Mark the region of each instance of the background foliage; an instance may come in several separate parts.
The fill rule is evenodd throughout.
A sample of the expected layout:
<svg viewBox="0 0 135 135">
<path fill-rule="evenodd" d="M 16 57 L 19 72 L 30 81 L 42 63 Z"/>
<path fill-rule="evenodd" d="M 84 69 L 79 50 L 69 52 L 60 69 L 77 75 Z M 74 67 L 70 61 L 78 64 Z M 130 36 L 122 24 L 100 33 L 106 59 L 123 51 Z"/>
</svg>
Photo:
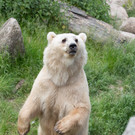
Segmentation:
<svg viewBox="0 0 135 135">
<path fill-rule="evenodd" d="M 15 17 L 19 22 L 23 24 L 27 24 L 28 21 L 35 22 L 44 22 L 45 24 L 49 24 L 53 22 L 60 22 L 61 19 L 60 8 L 59 4 L 57 2 L 49 0 L 0 0 L 0 11 L 2 15 L 3 16 L 7 18 L 11 17 Z"/>
<path fill-rule="evenodd" d="M 106 0 L 65 0 L 65 1 L 70 3 L 70 4 L 78 7 L 85 11 L 86 11 L 86 13 L 93 17 L 98 19 L 101 20 L 105 21 L 106 22 L 110 22 L 111 18 L 110 18 L 109 14 L 108 10 L 109 12 L 109 7 L 107 3 L 106 4 Z"/>
<path fill-rule="evenodd" d="M 42 22 L 48 24 L 57 23 L 61 23 L 64 21 L 61 13 L 60 12 L 60 6 L 58 3 L 58 2 L 51 0 L 0 0 L 0 12 L 5 18 L 14 17 L 21 23 L 26 25 L 28 21 L 35 22 Z M 66 1 L 70 3 L 70 4 L 78 7 L 84 10 L 91 16 L 104 21 L 109 22 L 110 20 L 109 13 L 108 15 L 109 7 L 106 3 L 105 0 L 65 0 Z"/>
</svg>

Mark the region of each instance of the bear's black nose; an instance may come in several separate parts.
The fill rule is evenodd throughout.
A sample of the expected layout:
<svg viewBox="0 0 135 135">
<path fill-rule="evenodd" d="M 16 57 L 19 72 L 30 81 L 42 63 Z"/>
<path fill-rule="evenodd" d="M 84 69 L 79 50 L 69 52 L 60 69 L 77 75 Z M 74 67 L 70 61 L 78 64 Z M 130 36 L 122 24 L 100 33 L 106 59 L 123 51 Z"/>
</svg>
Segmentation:
<svg viewBox="0 0 135 135">
<path fill-rule="evenodd" d="M 77 50 L 77 45 L 74 43 L 73 43 L 69 45 L 69 54 L 73 56 L 76 54 Z"/>
<path fill-rule="evenodd" d="M 69 48 L 72 49 L 76 49 L 77 47 L 77 45 L 73 43 L 69 45 Z"/>
</svg>

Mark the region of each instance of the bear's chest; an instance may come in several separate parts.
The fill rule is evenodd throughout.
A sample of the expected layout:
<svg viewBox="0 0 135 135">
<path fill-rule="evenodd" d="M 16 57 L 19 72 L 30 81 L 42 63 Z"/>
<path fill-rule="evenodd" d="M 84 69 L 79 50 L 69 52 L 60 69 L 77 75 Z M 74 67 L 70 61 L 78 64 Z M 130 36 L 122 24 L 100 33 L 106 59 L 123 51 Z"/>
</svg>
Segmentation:
<svg viewBox="0 0 135 135">
<path fill-rule="evenodd" d="M 50 92 L 46 93 L 46 97 L 45 95 L 44 97 L 42 105 L 43 104 L 42 112 L 44 116 L 45 117 L 47 118 L 45 119 L 56 119 L 58 120 L 62 118 L 68 114 L 75 106 L 77 104 L 78 100 L 77 101 L 78 97 L 77 90 L 73 89 L 70 88 L 70 89 L 63 87 L 61 88 L 60 88 L 56 90 L 48 91 Z"/>
</svg>

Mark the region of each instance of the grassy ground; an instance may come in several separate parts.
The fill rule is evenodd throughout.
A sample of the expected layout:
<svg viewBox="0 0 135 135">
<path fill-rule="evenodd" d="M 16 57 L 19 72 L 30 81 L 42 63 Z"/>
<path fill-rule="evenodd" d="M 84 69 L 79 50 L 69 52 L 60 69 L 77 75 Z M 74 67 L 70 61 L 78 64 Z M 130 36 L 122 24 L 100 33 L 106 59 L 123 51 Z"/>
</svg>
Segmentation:
<svg viewBox="0 0 135 135">
<path fill-rule="evenodd" d="M 87 75 L 90 91 L 90 97 L 92 106 L 92 110 L 89 125 L 89 130 L 91 133 L 91 135 L 121 135 L 125 128 L 126 124 L 130 117 L 135 114 L 135 82 L 134 84 L 135 76 L 135 48 L 134 46 L 135 42 L 127 45 L 123 45 L 118 47 L 114 47 L 110 44 L 102 46 L 93 42 L 89 39 L 86 44 L 88 53 L 88 61 L 85 70 Z M 43 65 L 42 59 L 43 55 L 43 51 L 47 43 L 46 36 L 49 30 L 58 33 L 66 32 L 65 31 L 54 27 L 50 28 L 37 29 L 36 34 L 33 35 L 29 34 L 26 28 L 22 28 L 22 30 L 26 52 L 25 58 L 19 58 L 14 62 L 10 61 L 7 55 L 3 57 L 0 53 L 0 135 L 17 135 L 17 127 L 16 129 L 17 118 L 19 110 L 26 99 L 31 89 L 33 82 Z M 37 135 L 38 120 L 34 120 L 29 135 Z M 21 80 L 25 80 L 23 84 L 16 93 L 13 92 L 16 86 Z"/>
</svg>

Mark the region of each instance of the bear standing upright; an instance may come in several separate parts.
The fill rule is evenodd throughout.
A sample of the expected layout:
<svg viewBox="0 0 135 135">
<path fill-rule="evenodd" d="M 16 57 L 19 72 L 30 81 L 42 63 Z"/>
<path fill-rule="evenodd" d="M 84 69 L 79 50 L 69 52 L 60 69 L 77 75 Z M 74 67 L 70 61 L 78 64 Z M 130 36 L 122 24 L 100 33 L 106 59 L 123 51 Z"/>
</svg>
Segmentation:
<svg viewBox="0 0 135 135">
<path fill-rule="evenodd" d="M 89 116 L 91 108 L 90 103 L 89 96 L 89 92 L 88 85 L 85 73 L 83 68 L 86 63 L 87 59 L 87 54 L 85 46 L 86 34 L 82 33 L 78 35 L 73 34 L 69 33 L 61 34 L 56 35 L 54 32 L 49 32 L 47 36 L 48 41 L 48 45 L 45 49 L 44 54 L 44 65 L 36 79 L 34 83 L 30 94 L 25 103 L 20 111 L 18 118 L 18 131 L 20 135 L 26 135 L 30 128 L 30 122 L 33 118 L 38 117 L 40 122 L 38 130 L 38 135 L 56 135 L 60 134 L 69 135 L 88 135 L 88 130 Z"/>
</svg>

